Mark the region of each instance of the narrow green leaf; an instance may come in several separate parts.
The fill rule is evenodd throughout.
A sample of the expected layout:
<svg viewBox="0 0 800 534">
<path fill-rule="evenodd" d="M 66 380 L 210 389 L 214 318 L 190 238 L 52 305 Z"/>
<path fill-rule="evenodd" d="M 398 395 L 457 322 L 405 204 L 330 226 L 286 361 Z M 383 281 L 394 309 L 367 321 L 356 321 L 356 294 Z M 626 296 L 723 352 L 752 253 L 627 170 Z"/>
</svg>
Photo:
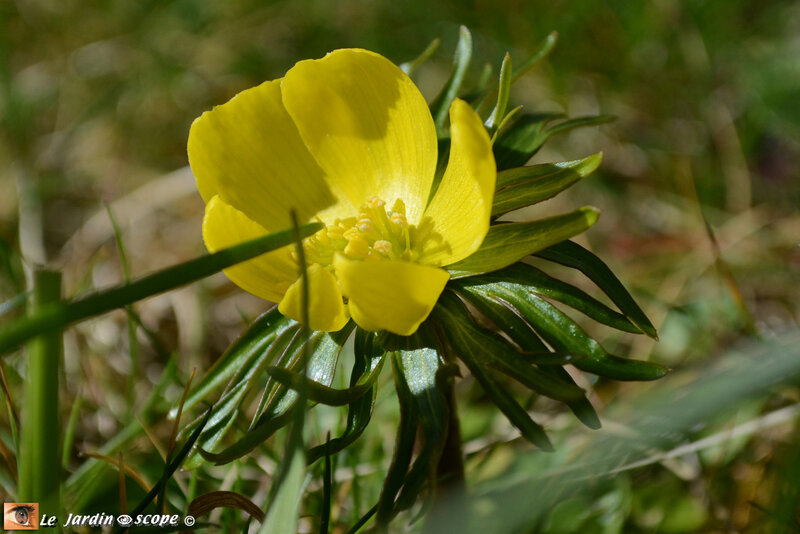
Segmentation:
<svg viewBox="0 0 800 534">
<path fill-rule="evenodd" d="M 598 429 L 602 427 L 599 417 L 590 401 L 585 397 L 567 403 L 569 407 L 574 414 L 583 424 L 592 429 Z M 557 366 L 550 366 L 541 368 L 544 373 L 549 373 L 561 380 L 577 385 L 571 376 L 563 367 Z"/>
<path fill-rule="evenodd" d="M 545 127 L 553 120 L 564 116 L 559 113 L 525 114 L 508 128 L 503 134 L 499 136 L 493 147 L 498 170 L 504 170 L 522 166 L 554 135 L 564 133 L 576 128 L 596 125 L 612 121 L 615 117 L 611 115 L 604 115 L 581 117 L 565 120 L 549 128 Z"/>
<path fill-rule="evenodd" d="M 592 173 L 602 161 L 602 152 L 577 160 L 540 164 L 513 168 L 497 173 L 496 193 L 499 193 L 505 189 L 529 182 L 536 182 L 543 188 L 554 178 L 565 170 L 570 170 L 577 173 L 582 177 Z"/>
<path fill-rule="evenodd" d="M 429 59 L 438 48 L 440 44 L 440 38 L 435 38 L 425 49 L 421 54 L 411 61 L 400 64 L 399 67 L 407 76 L 412 76 L 419 66 Z"/>
<path fill-rule="evenodd" d="M 395 382 L 400 409 L 400 416 L 393 455 L 382 488 L 375 512 L 377 525 L 384 530 L 394 515 L 394 505 L 396 496 L 403 484 L 410 464 L 417 433 L 418 414 L 414 408 L 413 398 L 405 381 L 398 377 L 400 371 L 397 367 L 396 359 L 393 355 L 392 360 Z"/>
<path fill-rule="evenodd" d="M 258 365 L 258 357 L 267 355 L 270 346 L 278 336 L 290 328 L 296 328 L 296 322 L 280 314 L 276 305 L 274 307 L 257 317 L 215 362 L 198 383 L 193 387 L 184 404 L 184 410 L 188 410 L 202 400 L 207 398 L 210 393 L 222 385 L 236 374 L 239 378 L 233 381 L 238 381 L 247 374 L 241 372 Z M 169 418 L 174 418 L 177 413 L 177 407 L 173 407 L 169 413 Z"/>
<path fill-rule="evenodd" d="M 542 41 L 537 49 L 528 60 L 525 61 L 517 70 L 514 74 L 512 79 L 512 83 L 525 74 L 540 61 L 549 55 L 556 43 L 558 38 L 558 33 L 554 30 Z"/>
<path fill-rule="evenodd" d="M 573 384 L 556 379 L 543 373 L 503 339 L 476 327 L 472 318 L 458 299 L 449 292 L 444 292 L 432 313 L 446 328 L 448 338 L 458 356 L 469 353 L 467 357 L 480 362 L 485 367 L 490 367 L 498 370 L 529 388 L 548 397 L 565 402 L 572 401 L 584 396 L 584 391 Z"/>
<path fill-rule="evenodd" d="M 291 320 L 292 325 L 277 336 L 268 336 L 266 345 L 255 353 L 252 361 L 248 362 L 233 376 L 220 397 L 213 407 L 213 414 L 197 443 L 197 449 L 183 467 L 188 470 L 200 467 L 206 458 L 200 452 L 214 450 L 220 441 L 228 434 L 241 411 L 242 402 L 255 383 L 263 375 L 263 371 L 268 364 L 289 365 L 298 359 L 303 341 L 299 324 Z M 289 419 L 277 419 L 278 426 L 270 426 L 272 433 L 289 422 Z M 198 421 L 194 421 L 182 429 L 181 436 L 191 432 Z M 316 337 L 310 341 L 315 347 L 320 337 Z"/>
<path fill-rule="evenodd" d="M 512 84 L 525 74 L 540 61 L 546 57 L 552 50 L 557 40 L 558 33 L 553 31 L 542 41 L 537 49 L 513 74 L 511 81 Z M 485 91 L 484 95 L 479 99 L 475 106 L 476 109 L 483 109 L 486 102 L 495 99 L 498 92 L 496 83 L 490 91 Z"/>
<path fill-rule="evenodd" d="M 491 336 L 504 343 L 508 342 L 500 336 L 501 332 L 510 338 L 516 345 L 514 349 L 522 359 L 517 361 L 544 367 L 564 365 L 582 357 L 571 354 L 556 353 L 550 350 L 539 338 L 529 325 L 518 315 L 498 299 L 487 298 L 481 293 L 469 291 L 469 282 L 483 277 L 475 277 L 454 282 L 449 286 L 461 299 L 466 301 L 478 311 L 479 315 L 470 314 L 471 319 Z"/>
<path fill-rule="evenodd" d="M 227 394 L 211 407 L 212 416 L 198 439 L 197 445 L 198 449 L 194 451 L 183 467 L 187 472 L 199 468 L 205 463 L 205 459 L 200 455 L 199 450 L 211 450 L 228 434 L 236 420 L 242 401 L 248 390 L 248 383 L 240 383 L 230 390 Z M 202 416 L 183 427 L 181 436 L 190 434 L 205 420 Z"/>
<path fill-rule="evenodd" d="M 466 73 L 471 61 L 472 51 L 472 37 L 470 32 L 465 26 L 461 26 L 457 45 L 453 63 L 453 71 L 448 81 L 439 95 L 430 105 L 432 115 L 436 126 L 437 132 L 442 132 L 447 121 L 450 106 L 459 93 Z"/>
<path fill-rule="evenodd" d="M 505 301 L 471 290 L 471 285 L 480 285 L 482 277 L 474 277 L 457 282 L 453 284 L 459 295 L 480 311 L 485 314 L 509 336 L 523 351 L 533 351 L 537 354 L 546 354 L 547 348 L 528 323 Z M 580 421 L 590 428 L 596 429 L 600 427 L 600 421 L 589 400 L 585 396 L 578 399 L 566 402 L 570 408 Z M 578 387 L 569 374 L 559 365 L 548 365 L 544 362 L 539 368 L 542 373 L 555 376 L 559 380 Z M 560 357 L 567 363 L 583 356 L 552 354 Z M 532 363 L 540 363 L 538 360 Z"/>
<path fill-rule="evenodd" d="M 650 321 L 620 281 L 601 259 L 578 244 L 571 241 L 565 241 L 535 253 L 540 257 L 581 271 L 599 287 L 617 305 L 621 312 L 625 315 L 646 334 L 654 339 L 658 338 L 656 330 Z"/>
<path fill-rule="evenodd" d="M 483 276 L 482 280 L 489 282 L 501 283 L 505 281 L 528 287 L 534 294 L 561 302 L 579 311 L 601 323 L 626 332 L 642 334 L 643 332 L 626 317 L 590 296 L 578 288 L 550 276 L 533 266 L 521 263 L 516 263 L 500 271 L 496 271 Z"/>
<path fill-rule="evenodd" d="M 495 106 L 485 123 L 487 129 L 491 135 L 496 131 L 500 123 L 504 120 L 508 103 L 512 77 L 512 62 L 510 54 L 506 53 L 502 63 L 499 78 L 499 84 L 497 92 L 497 101 Z"/>
<path fill-rule="evenodd" d="M 607 123 L 612 121 L 616 118 L 614 115 L 606 114 L 600 115 L 579 117 L 561 122 L 549 128 L 546 132 L 542 144 L 548 139 L 554 135 L 572 130 L 581 127 L 592 126 Z"/>
<path fill-rule="evenodd" d="M 322 445 L 311 448 L 307 455 L 309 464 L 316 461 L 329 450 L 331 454 L 336 454 L 351 444 L 361 435 L 371 419 L 377 391 L 377 385 L 374 381 L 370 392 L 349 405 L 347 422 L 346 427 L 342 435 L 327 442 L 326 446 Z M 359 328 L 356 332 L 354 343 L 354 350 L 355 360 L 350 379 L 350 385 L 354 386 L 360 382 L 364 376 L 383 363 L 384 357 L 383 348 L 378 342 L 376 333 L 365 331 Z"/>
<path fill-rule="evenodd" d="M 519 429 L 522 436 L 537 447 L 547 451 L 554 450 L 552 445 L 543 428 L 535 422 L 513 397 L 506 388 L 502 386 L 485 366 L 483 362 L 475 357 L 471 351 L 460 351 L 456 354 L 465 364 L 486 393 L 514 426 Z M 449 321 L 457 322 L 463 320 L 463 314 L 458 299 L 449 294 L 445 294 L 437 306 L 442 308 L 438 310 L 440 322 L 450 331 Z"/>
<path fill-rule="evenodd" d="M 579 160 L 529 166 L 511 169 L 498 173 L 497 182 L 492 211 L 492 216 L 495 217 L 511 211 L 535 204 L 551 198 L 578 182 L 582 178 L 594 172 L 602 160 L 602 152 Z"/>
<path fill-rule="evenodd" d="M 453 279 L 477 275 L 501 269 L 547 247 L 565 240 L 586 230 L 596 222 L 599 216 L 597 209 L 590 207 L 584 207 L 569 213 L 529 222 L 496 224 L 491 227 L 481 247 L 469 257 L 447 267 Z"/>
<path fill-rule="evenodd" d="M 571 319 L 545 300 L 532 294 L 526 286 L 505 282 L 473 287 L 473 290 L 504 300 L 514 307 L 548 343 L 558 351 L 567 353 L 584 355 L 585 359 L 575 360 L 574 365 L 583 370 L 618 380 L 653 380 L 664 376 L 668 371 L 664 367 L 650 362 L 620 358 L 609 354 L 593 339 L 589 336 Z"/>
<path fill-rule="evenodd" d="M 333 381 L 338 360 L 346 341 L 350 336 L 355 325 L 351 320 L 343 329 L 337 332 L 329 333 L 314 332 L 310 334 L 310 339 L 319 339 L 318 344 L 308 344 L 305 348 L 301 346 L 299 356 L 303 356 L 301 351 L 306 350 L 310 357 L 304 372 L 309 379 L 328 387 Z M 292 406 L 298 397 L 298 391 L 289 390 L 279 383 L 275 400 L 280 399 L 275 406 L 275 412 L 281 412 Z M 294 372 L 303 369 L 301 360 L 297 359 L 284 366 Z M 267 412 L 272 408 L 268 405 Z"/>
<path fill-rule="evenodd" d="M 278 413 L 282 413 L 286 408 L 292 404 L 294 397 L 286 398 L 288 393 L 293 393 L 272 378 L 268 376 L 257 407 L 248 427 L 248 431 Z M 295 369 L 301 367 L 302 346 L 305 342 L 298 327 L 290 344 L 272 364 L 281 367 Z M 318 345 L 322 342 L 323 332 L 315 332 L 309 336 L 310 351 L 315 352 Z"/>
<path fill-rule="evenodd" d="M 404 480 L 403 486 L 396 500 L 395 512 L 407 509 L 413 505 L 426 484 L 434 488 L 436 484 L 436 468 L 443 450 L 448 429 L 448 410 L 440 382 L 447 379 L 447 371 L 433 342 L 425 340 L 429 335 L 424 325 L 415 337 L 418 342 L 408 349 L 398 351 L 393 354 L 399 381 L 406 382 L 402 390 L 411 394 L 416 412 L 418 413 L 422 445 Z"/>
<path fill-rule="evenodd" d="M 352 322 L 341 331 L 334 333 L 313 332 L 307 340 L 298 330 L 285 347 L 279 347 L 275 350 L 281 354 L 276 358 L 270 358 L 270 362 L 277 360 L 279 366 L 295 371 L 303 369 L 302 355 L 306 349 L 310 355 L 306 371 L 308 378 L 323 385 L 330 385 L 333 380 L 336 364 L 345 341 L 352 331 Z M 264 412 L 244 435 L 233 444 L 218 453 L 212 453 L 205 449 L 197 449 L 203 458 L 218 465 L 228 463 L 250 452 L 278 430 L 292 421 L 292 409 L 297 399 L 297 393 L 289 390 L 271 377 L 268 381 Z"/>
<path fill-rule="evenodd" d="M 259 379 L 265 367 L 271 362 L 282 357 L 287 349 L 298 336 L 299 326 L 295 323 L 292 327 L 285 329 L 277 336 L 265 336 L 267 342 L 264 348 L 253 353 L 253 357 L 242 365 L 232 378 L 228 386 L 219 399 L 212 407 L 212 416 L 208 419 L 206 426 L 197 443 L 198 448 L 204 450 L 213 450 L 231 429 L 239 413 L 243 401 L 253 386 L 255 381 Z M 195 454 L 184 464 L 184 469 L 191 470 L 201 466 L 203 462 L 203 457 Z M 199 421 L 195 421 L 187 425 L 182 431 L 182 435 L 189 433 Z"/>
<path fill-rule="evenodd" d="M 16 319 L 0 327 L 0 354 L 3 354 L 34 336 L 46 331 L 64 327 L 75 322 L 113 310 L 154 295 L 203 278 L 229 267 L 291 243 L 293 238 L 291 228 L 272 233 L 211 254 L 205 255 L 162 270 L 133 282 L 91 294 L 70 302 L 60 302 L 52 303 L 27 316 Z M 321 229 L 321 223 L 312 223 L 301 226 L 300 231 L 304 238 Z"/>
<path fill-rule="evenodd" d="M 492 323 L 491 325 L 483 325 L 476 320 L 477 324 L 489 330 L 501 331 L 511 338 L 521 350 L 536 353 L 543 353 L 549 350 L 532 328 L 514 309 L 510 307 L 502 300 L 489 296 L 484 293 L 472 290 L 472 286 L 485 284 L 483 276 L 464 279 L 452 282 L 449 286 L 460 298 L 465 299 L 481 313 L 487 317 Z M 572 359 L 572 354 L 567 356 Z"/>
<path fill-rule="evenodd" d="M 227 464 L 249 453 L 271 436 L 278 430 L 292 421 L 293 414 L 291 410 L 283 413 L 263 422 L 251 430 L 235 443 L 222 451 L 218 453 L 213 453 L 200 448 L 197 449 L 200 455 L 207 461 L 219 465 Z"/>
<path fill-rule="evenodd" d="M 519 105 L 508 112 L 497 127 L 492 135 L 490 142 L 494 144 L 498 136 L 504 129 L 507 125 L 512 123 L 518 113 L 523 109 L 523 105 Z"/>
<path fill-rule="evenodd" d="M 344 389 L 336 389 L 321 384 L 299 374 L 286 369 L 275 367 L 266 368 L 269 375 L 282 384 L 296 391 L 305 386 L 308 399 L 312 401 L 331 406 L 342 406 L 350 404 L 358 399 L 372 389 L 372 385 L 379 374 L 382 366 L 382 361 L 365 379 L 354 386 Z"/>
<path fill-rule="evenodd" d="M 520 432 L 525 439 L 534 445 L 546 451 L 554 451 L 553 447 L 543 428 L 532 419 L 528 413 L 498 381 L 493 377 L 491 372 L 480 364 L 468 353 L 462 353 L 467 355 L 461 358 L 467 366 L 471 373 L 494 403 L 508 419 Z"/>
<path fill-rule="evenodd" d="M 502 132 L 498 136 L 493 145 L 493 149 L 498 171 L 519 167 L 525 164 L 535 153 L 540 147 L 539 141 L 547 124 L 552 120 L 563 117 L 563 113 L 540 113 L 534 114 L 526 113 L 521 116 Z"/>
</svg>

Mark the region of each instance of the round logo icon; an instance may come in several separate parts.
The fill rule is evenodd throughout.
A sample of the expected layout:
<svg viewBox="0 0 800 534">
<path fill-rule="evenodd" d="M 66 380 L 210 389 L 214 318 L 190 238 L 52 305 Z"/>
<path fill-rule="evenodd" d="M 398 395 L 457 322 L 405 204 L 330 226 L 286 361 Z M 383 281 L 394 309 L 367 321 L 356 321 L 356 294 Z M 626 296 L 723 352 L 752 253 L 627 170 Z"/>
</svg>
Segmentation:
<svg viewBox="0 0 800 534">
<path fill-rule="evenodd" d="M 184 519 L 184 523 L 185 525 L 190 527 L 194 525 L 195 523 L 195 519 L 193 516 L 189 515 L 187 515 Z"/>
<path fill-rule="evenodd" d="M 128 526 L 132 524 L 132 516 L 123 514 L 117 517 L 117 521 L 120 526 Z"/>
</svg>

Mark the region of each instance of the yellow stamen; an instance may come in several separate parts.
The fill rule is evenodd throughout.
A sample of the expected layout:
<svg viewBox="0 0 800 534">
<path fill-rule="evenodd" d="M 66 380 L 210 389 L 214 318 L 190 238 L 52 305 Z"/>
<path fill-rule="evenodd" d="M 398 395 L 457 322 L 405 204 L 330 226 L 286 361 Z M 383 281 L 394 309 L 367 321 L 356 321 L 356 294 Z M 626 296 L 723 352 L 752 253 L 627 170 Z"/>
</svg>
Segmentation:
<svg viewBox="0 0 800 534">
<path fill-rule="evenodd" d="M 305 241 L 308 264 L 317 263 L 331 269 L 333 258 L 336 253 L 342 253 L 352 259 L 368 261 L 379 261 L 387 259 L 414 261 L 417 255 L 413 250 L 415 227 L 407 222 L 405 203 L 400 199 L 396 199 L 390 211 L 386 209 L 386 204 L 381 198 L 371 197 L 359 208 L 358 216 L 338 219 Z"/>
<path fill-rule="evenodd" d="M 388 257 L 391 257 L 393 248 L 392 243 L 388 241 L 384 240 L 378 240 L 373 243 L 373 249 L 378 252 Z"/>
</svg>

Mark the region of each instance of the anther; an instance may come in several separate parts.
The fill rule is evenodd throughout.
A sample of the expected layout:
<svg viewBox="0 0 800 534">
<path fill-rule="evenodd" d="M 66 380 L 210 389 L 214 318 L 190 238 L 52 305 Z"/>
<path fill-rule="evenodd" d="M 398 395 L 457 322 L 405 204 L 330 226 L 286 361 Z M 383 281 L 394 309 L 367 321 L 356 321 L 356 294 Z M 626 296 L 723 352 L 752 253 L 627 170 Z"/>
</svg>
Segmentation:
<svg viewBox="0 0 800 534">
<path fill-rule="evenodd" d="M 391 222 L 397 227 L 401 229 L 407 228 L 408 224 L 405 216 L 397 213 L 394 213 L 391 217 Z"/>
<path fill-rule="evenodd" d="M 369 233 L 374 231 L 374 226 L 370 218 L 360 218 L 357 226 L 358 230 L 364 233 Z"/>
<path fill-rule="evenodd" d="M 379 198 L 374 196 L 367 198 L 366 205 L 367 205 L 372 208 L 382 208 L 385 204 L 385 202 Z"/>
<path fill-rule="evenodd" d="M 388 257 L 392 257 L 393 248 L 392 243 L 388 241 L 384 240 L 376 240 L 373 245 L 373 249 L 382 254 Z"/>
<path fill-rule="evenodd" d="M 409 225 L 406 214 L 406 206 L 402 200 L 396 199 L 392 206 L 392 210 L 388 210 L 384 201 L 374 196 L 368 198 L 359 208 L 357 217 L 338 219 L 305 241 L 307 261 L 330 267 L 334 254 L 341 252 L 353 259 L 368 261 L 382 261 L 388 259 L 400 259 L 414 262 L 416 255 L 412 246 L 417 230 L 414 225 Z M 296 254 L 292 253 L 292 258 L 297 261 Z"/>
</svg>

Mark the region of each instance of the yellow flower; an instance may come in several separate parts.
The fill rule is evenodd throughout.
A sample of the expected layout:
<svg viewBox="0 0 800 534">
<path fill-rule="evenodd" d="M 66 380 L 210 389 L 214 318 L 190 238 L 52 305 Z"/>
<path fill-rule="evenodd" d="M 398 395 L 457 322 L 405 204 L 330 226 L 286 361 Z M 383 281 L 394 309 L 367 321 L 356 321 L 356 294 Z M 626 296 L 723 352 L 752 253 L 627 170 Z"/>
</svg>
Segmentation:
<svg viewBox="0 0 800 534">
<path fill-rule="evenodd" d="M 187 151 L 200 193 L 206 203 L 202 235 L 210 252 L 290 226 L 289 210 L 295 208 L 301 221 L 322 221 L 327 227 L 305 241 L 310 289 L 310 328 L 336 332 L 351 318 L 365 330 L 383 330 L 410 336 L 430 313 L 450 277 L 442 267 L 465 258 L 479 248 L 488 230 L 496 173 L 490 142 L 480 119 L 467 103 L 455 99 L 450 109 L 451 145 L 448 165 L 439 186 L 429 202 L 437 161 L 437 136 L 429 108 L 416 86 L 399 68 L 380 55 L 361 49 L 334 50 L 322 59 L 298 62 L 284 77 L 244 91 L 193 121 Z M 280 312 L 300 320 L 300 283 L 293 247 L 286 247 L 225 270 L 229 278 L 251 294 L 278 303 Z"/>
</svg>

